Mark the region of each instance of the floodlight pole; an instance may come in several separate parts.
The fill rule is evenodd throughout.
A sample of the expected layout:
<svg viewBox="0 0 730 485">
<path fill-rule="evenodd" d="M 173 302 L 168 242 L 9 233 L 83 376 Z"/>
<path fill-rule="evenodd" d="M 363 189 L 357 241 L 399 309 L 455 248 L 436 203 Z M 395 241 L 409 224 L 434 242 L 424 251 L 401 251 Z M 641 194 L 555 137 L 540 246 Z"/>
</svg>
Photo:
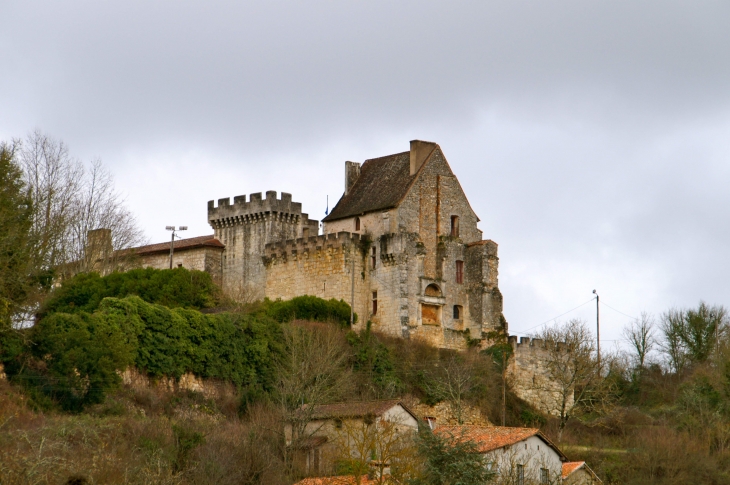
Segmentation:
<svg viewBox="0 0 730 485">
<path fill-rule="evenodd" d="M 175 226 L 166 226 L 166 230 L 172 231 L 170 250 L 169 269 L 173 269 L 173 264 L 174 244 L 174 240 L 176 235 L 176 231 Z M 178 231 L 182 231 L 187 230 L 187 226 L 179 226 Z"/>
</svg>

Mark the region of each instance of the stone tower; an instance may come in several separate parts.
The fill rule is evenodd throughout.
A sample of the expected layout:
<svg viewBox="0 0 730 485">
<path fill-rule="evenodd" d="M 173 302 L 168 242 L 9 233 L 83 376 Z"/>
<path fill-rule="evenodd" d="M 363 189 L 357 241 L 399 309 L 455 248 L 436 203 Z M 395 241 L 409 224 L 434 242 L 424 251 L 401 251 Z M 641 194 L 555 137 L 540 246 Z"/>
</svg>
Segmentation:
<svg viewBox="0 0 730 485">
<path fill-rule="evenodd" d="M 217 208 L 214 201 L 208 201 L 208 220 L 215 232 L 215 237 L 223 243 L 226 248 L 221 261 L 221 270 L 225 290 L 234 293 L 237 297 L 250 301 L 263 299 L 266 282 L 266 272 L 262 257 L 265 253 L 266 244 L 281 242 L 292 239 L 307 238 L 318 234 L 319 221 L 310 219 L 302 210 L 302 203 L 292 202 L 291 194 L 281 192 L 281 199 L 277 199 L 277 191 L 267 191 L 264 199 L 261 193 L 252 193 L 248 202 L 245 195 L 234 197 L 232 205 L 229 198 L 219 199 Z"/>
</svg>

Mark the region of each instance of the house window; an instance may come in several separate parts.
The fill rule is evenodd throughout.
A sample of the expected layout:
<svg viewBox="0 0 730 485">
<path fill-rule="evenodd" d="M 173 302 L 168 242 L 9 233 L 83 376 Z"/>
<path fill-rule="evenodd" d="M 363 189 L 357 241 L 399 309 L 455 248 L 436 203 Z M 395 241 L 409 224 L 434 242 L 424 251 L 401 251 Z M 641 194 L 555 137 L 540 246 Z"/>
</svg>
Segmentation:
<svg viewBox="0 0 730 485">
<path fill-rule="evenodd" d="M 359 231 L 360 229 L 360 219 L 361 218 L 357 217 L 355 219 L 355 231 Z"/>
<path fill-rule="evenodd" d="M 454 320 L 460 320 L 462 317 L 462 307 L 459 305 L 454 305 L 453 310 L 453 316 Z"/>
<path fill-rule="evenodd" d="M 544 485 L 549 485 L 550 481 L 549 480 L 549 470 L 545 468 L 541 468 L 540 473 L 540 483 Z"/>
<path fill-rule="evenodd" d="M 451 217 L 451 234 L 450 232 L 451 237 L 459 237 L 459 216 L 453 215 Z"/>
<path fill-rule="evenodd" d="M 463 261 L 456 261 L 456 283 L 458 284 L 462 284 L 463 282 Z"/>
<path fill-rule="evenodd" d="M 523 485 L 525 484 L 524 475 L 524 465 L 520 464 L 516 465 L 516 481 L 517 485 Z"/>
<path fill-rule="evenodd" d="M 373 315 L 377 314 L 377 291 L 373 291 L 372 294 L 372 313 Z"/>
<path fill-rule="evenodd" d="M 375 269 L 376 265 L 376 248 L 374 247 L 372 247 L 371 254 L 371 265 L 372 269 Z"/>
<path fill-rule="evenodd" d="M 336 430 L 337 429 L 342 429 L 343 423 L 342 419 L 340 418 L 335 418 L 334 422 Z"/>
<path fill-rule="evenodd" d="M 183 266 L 183 264 L 182 263 L 178 263 L 177 266 L 178 268 L 182 268 Z"/>
</svg>

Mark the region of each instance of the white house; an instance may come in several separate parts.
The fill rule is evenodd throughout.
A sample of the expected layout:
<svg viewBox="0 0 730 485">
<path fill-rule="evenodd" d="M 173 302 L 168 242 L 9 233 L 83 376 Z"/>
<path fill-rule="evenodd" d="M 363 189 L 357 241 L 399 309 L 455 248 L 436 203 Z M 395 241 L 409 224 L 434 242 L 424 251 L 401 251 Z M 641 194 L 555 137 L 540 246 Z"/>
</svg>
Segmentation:
<svg viewBox="0 0 730 485">
<path fill-rule="evenodd" d="M 477 445 L 479 452 L 484 454 L 490 468 L 498 474 L 494 483 L 516 485 L 535 485 L 569 483 L 573 485 L 589 485 L 601 483 L 597 476 L 582 462 L 573 462 L 570 467 L 563 467 L 568 460 L 561 450 L 536 428 L 488 427 L 466 426 L 445 426 L 435 429 L 436 434 L 450 436 L 458 440 L 471 441 Z"/>
</svg>

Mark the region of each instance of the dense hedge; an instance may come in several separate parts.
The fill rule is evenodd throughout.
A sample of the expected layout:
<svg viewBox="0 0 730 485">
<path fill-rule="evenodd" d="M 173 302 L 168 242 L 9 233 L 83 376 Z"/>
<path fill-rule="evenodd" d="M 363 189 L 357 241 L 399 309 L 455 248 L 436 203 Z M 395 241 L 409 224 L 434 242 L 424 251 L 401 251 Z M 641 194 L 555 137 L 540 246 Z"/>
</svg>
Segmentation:
<svg viewBox="0 0 730 485">
<path fill-rule="evenodd" d="M 70 409 L 81 409 L 84 405 L 100 402 L 106 391 L 120 383 L 117 371 L 133 365 L 150 375 L 178 377 L 189 371 L 201 377 L 224 379 L 241 387 L 270 390 L 275 380 L 275 363 L 283 351 L 280 324 L 266 315 L 203 314 L 198 311 L 147 303 L 135 295 L 121 299 L 105 298 L 95 313 L 54 313 L 41 320 L 31 331 L 31 338 L 36 344 L 32 349 L 35 365 L 23 370 L 15 377 Z"/>
<path fill-rule="evenodd" d="M 280 322 L 288 322 L 296 319 L 325 322 L 335 322 L 344 327 L 349 326 L 350 322 L 350 305 L 343 301 L 334 299 L 326 300 L 313 296 L 305 295 L 288 300 L 280 300 L 272 301 L 267 299 L 264 303 L 264 310 L 266 314 Z M 357 314 L 354 314 L 354 321 L 357 322 Z"/>
<path fill-rule="evenodd" d="M 196 309 L 211 308 L 218 303 L 218 290 L 208 273 L 180 268 L 169 270 L 161 270 L 150 268 L 140 268 L 121 273 L 115 273 L 102 277 L 96 273 L 81 273 L 66 281 L 56 289 L 42 308 L 39 317 L 43 317 L 54 312 L 70 313 L 85 312 L 93 313 L 105 297 L 121 298 L 131 295 L 136 295 L 146 302 L 160 304 L 172 308 L 179 307 Z"/>
</svg>

